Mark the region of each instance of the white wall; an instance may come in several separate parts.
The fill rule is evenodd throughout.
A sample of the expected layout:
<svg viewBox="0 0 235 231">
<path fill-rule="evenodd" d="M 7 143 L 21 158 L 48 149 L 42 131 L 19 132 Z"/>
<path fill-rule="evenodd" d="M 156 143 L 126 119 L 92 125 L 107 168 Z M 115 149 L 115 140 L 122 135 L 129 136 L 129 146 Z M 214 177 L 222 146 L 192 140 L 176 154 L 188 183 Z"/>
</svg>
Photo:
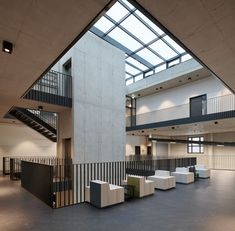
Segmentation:
<svg viewBox="0 0 235 231">
<path fill-rule="evenodd" d="M 175 143 L 177 144 L 172 144 L 170 145 L 170 149 L 169 156 L 197 156 L 198 158 L 199 163 L 204 163 L 207 167 L 214 168 L 235 169 L 235 147 L 229 146 L 222 147 L 209 145 L 204 145 L 204 153 L 202 154 L 188 154 L 187 151 L 187 144 L 183 144 Z M 235 132 L 228 132 L 224 133 L 217 133 L 204 135 L 204 139 L 208 141 L 229 142 L 235 142 Z M 181 138 L 179 139 L 186 139 L 186 137 Z"/>
<path fill-rule="evenodd" d="M 141 155 L 143 155 L 147 154 L 147 146 L 148 144 L 145 136 L 138 136 L 126 135 L 126 156 L 133 155 L 135 154 L 135 146 L 140 146 L 141 150 Z"/>
<path fill-rule="evenodd" d="M 43 136 L 32 129 L 24 125 L 18 124 L 14 124 L 2 123 L 0 126 L 0 170 L 2 170 L 2 157 L 11 155 L 12 156 L 56 156 L 56 143 L 49 140 Z"/>
<path fill-rule="evenodd" d="M 215 78 L 211 76 L 207 78 L 189 83 L 178 87 L 173 88 L 154 94 L 143 97 L 137 98 L 137 114 L 139 114 L 157 110 L 176 106 L 184 104 L 189 103 L 189 98 L 204 94 L 207 94 L 207 99 L 215 97 L 220 96 L 226 95 L 231 93 L 220 81 Z"/>
</svg>

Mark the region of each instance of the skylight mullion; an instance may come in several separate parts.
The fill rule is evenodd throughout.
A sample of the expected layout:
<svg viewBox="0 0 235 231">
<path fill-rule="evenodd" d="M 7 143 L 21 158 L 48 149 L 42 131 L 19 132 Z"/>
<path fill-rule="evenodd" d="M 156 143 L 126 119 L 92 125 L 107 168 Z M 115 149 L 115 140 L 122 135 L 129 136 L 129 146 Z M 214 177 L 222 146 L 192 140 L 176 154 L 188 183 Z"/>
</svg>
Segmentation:
<svg viewBox="0 0 235 231">
<path fill-rule="evenodd" d="M 153 65 L 149 62 L 141 57 L 135 53 L 133 53 L 130 55 L 128 56 L 131 57 L 135 59 L 141 63 L 146 66 L 150 69 L 154 69 L 154 65 Z"/>
<path fill-rule="evenodd" d="M 165 62 L 168 60 L 166 60 L 160 55 L 156 52 L 154 52 L 151 48 L 147 47 L 150 45 L 148 44 L 152 44 L 154 40 L 151 41 L 147 44 L 146 44 L 135 36 L 125 28 L 123 26 L 119 25 L 118 27 L 121 29 L 130 36 L 138 42 L 143 46 L 142 49 L 140 48 L 133 52 L 136 53 L 145 48 L 149 49 L 152 52 L 161 59 L 165 61 Z"/>
<path fill-rule="evenodd" d="M 158 37 L 148 43 L 144 44 L 143 46 L 132 53 L 131 55 L 133 55 L 138 52 L 144 48 L 146 48 L 155 42 L 161 39 L 161 37 Z"/>
<path fill-rule="evenodd" d="M 127 3 L 126 3 L 121 0 L 122 1 L 119 0 L 118 2 L 124 6 L 128 11 L 135 11 L 136 9 L 134 6 L 127 1 Z M 132 8 L 130 8 L 127 4 L 131 5 L 132 6 L 134 7 Z"/>
<path fill-rule="evenodd" d="M 114 29 L 119 26 L 122 22 L 126 20 L 126 18 L 130 16 L 132 13 L 133 12 L 129 12 L 127 15 L 117 22 L 108 15 L 106 14 L 103 16 L 105 17 L 112 22 L 115 26 L 106 32 L 106 36 L 107 35 Z"/>
<path fill-rule="evenodd" d="M 151 52 L 157 56 L 165 62 L 167 62 L 167 59 L 166 59 L 159 54 L 154 50 L 148 46 L 147 48 L 146 46 L 147 49 L 151 51 Z"/>
<path fill-rule="evenodd" d="M 163 36 L 161 40 L 166 43 L 169 47 L 179 55 L 181 55 L 181 53 L 176 49 L 168 42 L 163 38 L 167 35 Z"/>
<path fill-rule="evenodd" d="M 162 37 L 166 35 L 166 33 L 162 30 L 161 30 L 160 26 L 159 28 L 163 33 L 164 34 L 160 34 L 153 28 L 140 16 L 135 12 L 137 11 L 133 12 L 133 15 L 138 19 L 147 27 L 155 34 L 157 35 L 155 36 Z M 150 19 L 149 20 L 154 24 Z M 157 25 L 154 26 L 158 27 Z M 141 11 L 140 13 L 142 14 Z"/>
<path fill-rule="evenodd" d="M 143 72 L 143 70 L 138 67 L 127 61 L 125 61 L 125 63 L 140 71 L 141 72 Z"/>
</svg>

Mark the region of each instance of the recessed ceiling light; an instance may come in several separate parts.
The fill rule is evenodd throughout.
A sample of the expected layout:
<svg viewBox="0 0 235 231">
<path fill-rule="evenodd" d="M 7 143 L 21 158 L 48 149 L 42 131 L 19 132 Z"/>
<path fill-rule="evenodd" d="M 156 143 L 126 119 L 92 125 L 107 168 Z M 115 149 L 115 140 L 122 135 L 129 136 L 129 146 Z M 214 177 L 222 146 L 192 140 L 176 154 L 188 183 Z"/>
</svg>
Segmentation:
<svg viewBox="0 0 235 231">
<path fill-rule="evenodd" d="M 2 51 L 6 53 L 11 54 L 13 49 L 13 44 L 10 42 L 4 40 L 2 44 Z"/>
</svg>

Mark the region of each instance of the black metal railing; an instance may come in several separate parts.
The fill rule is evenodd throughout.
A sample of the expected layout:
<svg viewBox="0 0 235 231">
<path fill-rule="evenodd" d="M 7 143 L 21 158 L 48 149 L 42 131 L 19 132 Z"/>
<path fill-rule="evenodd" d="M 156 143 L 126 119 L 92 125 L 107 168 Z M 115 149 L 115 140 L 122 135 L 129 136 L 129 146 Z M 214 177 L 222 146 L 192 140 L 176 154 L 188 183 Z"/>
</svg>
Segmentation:
<svg viewBox="0 0 235 231">
<path fill-rule="evenodd" d="M 188 103 L 171 107 L 157 110 L 146 113 L 144 113 L 138 114 L 134 116 L 127 116 L 126 119 L 126 127 L 131 126 L 135 121 L 135 125 L 140 125 L 159 122 L 174 120 L 184 118 L 188 118 L 193 116 L 190 116 L 190 104 Z M 233 94 L 207 99 L 205 105 L 206 105 L 206 109 L 204 113 L 202 113 L 202 116 L 217 113 L 233 111 L 235 110 L 235 95 Z M 134 122 L 131 121 L 134 120 Z"/>
<path fill-rule="evenodd" d="M 71 107 L 72 105 L 72 77 L 69 75 L 65 74 L 55 71 L 51 70 L 36 83 L 23 98 L 28 99 L 49 103 L 52 104 L 63 105 L 61 106 Z"/>
<path fill-rule="evenodd" d="M 71 164 L 71 161 L 68 162 L 68 160 L 58 158 L 51 156 L 4 156 L 3 159 L 3 174 L 6 175 L 10 175 L 10 179 L 15 180 L 20 180 L 21 168 L 21 161 L 29 161 L 34 163 L 38 163 L 50 165 L 56 165 L 68 163 Z"/>
<path fill-rule="evenodd" d="M 57 129 L 57 113 L 52 112 L 48 112 L 39 110 L 26 109 L 30 112 L 46 123 L 48 124 L 55 129 Z"/>
<path fill-rule="evenodd" d="M 62 164 L 50 165 L 52 169 L 48 169 L 48 175 L 51 179 L 50 186 L 46 186 L 42 183 L 38 189 L 41 193 L 46 187 L 46 194 L 49 198 L 40 198 L 41 194 L 37 192 L 35 194 L 34 182 L 37 181 L 39 172 L 43 172 L 40 167 L 44 168 L 49 165 L 30 162 L 25 163 L 25 161 L 22 161 L 24 166 L 21 175 L 23 181 L 22 185 L 40 199 L 47 203 L 53 208 L 58 208 L 85 202 L 86 196 L 86 186 L 89 186 L 91 180 L 100 180 L 108 182 L 111 184 L 122 185 L 124 180 L 127 178 L 127 174 L 147 176 L 151 173 L 152 175 L 156 169 L 160 169 L 172 171 L 177 167 L 182 167 L 194 165 L 196 164 L 196 158 L 185 158 L 158 160 L 136 161 L 127 161 L 107 162 L 93 163 L 71 164 Z M 31 166 L 28 168 L 33 169 L 34 164 L 37 169 L 37 171 L 28 170 L 26 165 Z M 31 185 L 29 181 L 33 182 Z M 51 176 L 53 172 L 53 178 Z M 49 192 L 53 194 L 52 196 Z"/>
</svg>

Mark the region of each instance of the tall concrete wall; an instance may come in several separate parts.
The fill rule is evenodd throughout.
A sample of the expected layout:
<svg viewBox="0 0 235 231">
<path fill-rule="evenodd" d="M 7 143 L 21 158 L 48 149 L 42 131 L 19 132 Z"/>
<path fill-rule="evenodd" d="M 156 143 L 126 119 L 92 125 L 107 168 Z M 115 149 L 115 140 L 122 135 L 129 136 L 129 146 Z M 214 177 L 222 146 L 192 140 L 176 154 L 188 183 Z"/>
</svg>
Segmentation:
<svg viewBox="0 0 235 231">
<path fill-rule="evenodd" d="M 63 71 L 62 65 L 71 58 L 72 64 L 73 98 L 73 105 L 70 118 L 72 122 L 72 134 L 71 134 L 73 150 L 74 162 L 80 162 L 115 161 L 124 159 L 125 155 L 125 57 L 124 53 L 96 36 L 88 31 L 77 43 L 60 61 L 54 68 L 59 71 Z M 61 137 L 65 135 L 63 129 L 59 131 Z M 58 144 L 60 151 L 63 144 Z M 61 117 L 66 116 L 61 113 Z"/>
</svg>

